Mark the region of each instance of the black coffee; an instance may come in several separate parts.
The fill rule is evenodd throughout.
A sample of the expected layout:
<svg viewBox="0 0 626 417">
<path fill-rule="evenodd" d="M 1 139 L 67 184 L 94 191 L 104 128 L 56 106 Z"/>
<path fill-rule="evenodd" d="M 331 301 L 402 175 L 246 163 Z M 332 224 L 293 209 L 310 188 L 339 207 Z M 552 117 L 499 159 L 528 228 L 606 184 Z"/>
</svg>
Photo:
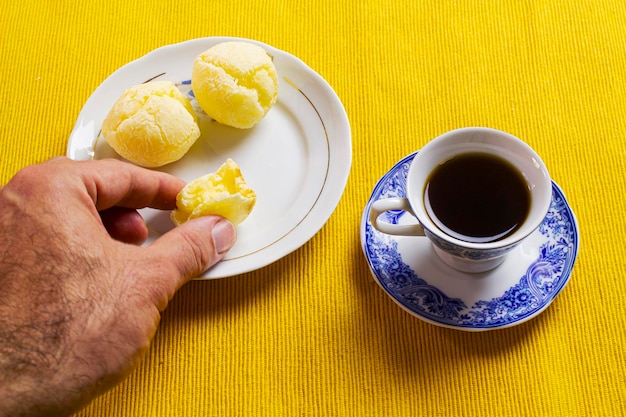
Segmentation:
<svg viewBox="0 0 626 417">
<path fill-rule="evenodd" d="M 428 178 L 424 191 L 424 200 L 427 212 L 431 219 L 442 231 L 461 240 L 479 243 L 490 242 L 500 240 L 515 232 L 525 220 L 530 210 L 530 193 L 528 184 L 517 168 L 499 157 L 485 153 L 469 153 L 456 156 L 435 168 Z"/>
</svg>

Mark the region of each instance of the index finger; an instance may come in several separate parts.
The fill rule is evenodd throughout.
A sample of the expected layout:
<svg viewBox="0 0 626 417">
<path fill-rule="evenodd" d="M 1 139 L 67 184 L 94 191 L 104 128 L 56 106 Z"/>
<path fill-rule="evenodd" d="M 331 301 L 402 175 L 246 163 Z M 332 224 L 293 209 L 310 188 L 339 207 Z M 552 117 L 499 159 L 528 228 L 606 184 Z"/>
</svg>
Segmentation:
<svg viewBox="0 0 626 417">
<path fill-rule="evenodd" d="M 63 164 L 65 170 L 70 170 L 81 179 L 87 193 L 99 211 L 116 206 L 135 209 L 147 207 L 159 209 L 174 209 L 176 204 L 176 196 L 185 185 L 184 181 L 172 175 L 166 173 L 139 167 L 132 164 L 113 159 L 109 159 L 89 161 L 73 161 L 63 158 L 59 158 L 48 162 Z"/>
</svg>

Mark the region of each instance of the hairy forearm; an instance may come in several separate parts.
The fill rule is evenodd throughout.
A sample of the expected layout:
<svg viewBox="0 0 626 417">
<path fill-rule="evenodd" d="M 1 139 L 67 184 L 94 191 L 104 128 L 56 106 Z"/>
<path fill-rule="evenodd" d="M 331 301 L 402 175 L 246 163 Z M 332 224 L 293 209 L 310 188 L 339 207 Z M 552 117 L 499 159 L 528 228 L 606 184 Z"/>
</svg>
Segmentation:
<svg viewBox="0 0 626 417">
<path fill-rule="evenodd" d="M 0 417 L 54 417 L 69 416 L 74 411 L 58 403 L 53 404 L 41 402 L 42 395 L 40 392 L 40 388 L 42 381 L 25 380 L 25 378 L 20 378 L 7 386 L 3 385 L 0 389 Z M 53 393 L 45 392 L 46 398 L 54 395 Z"/>
<path fill-rule="evenodd" d="M 68 271 L 33 268 L 37 273 L 36 280 L 19 277 L 11 272 L 0 277 L 0 335 L 0 416 L 67 416 L 78 410 L 119 381 L 145 351 L 158 322 L 158 314 L 145 317 L 151 325 L 140 324 L 146 332 L 138 332 L 132 316 L 119 315 L 124 303 L 112 300 L 105 287 L 95 287 L 90 284 L 92 268 L 103 260 L 81 258 L 80 263 L 70 262 L 74 271 L 81 269 L 80 290 L 76 288 L 76 281 L 67 280 Z M 0 271 L 9 271 L 14 268 L 0 262 Z M 117 352 L 123 352 L 122 360 L 116 357 Z M 40 259 L 40 264 L 44 265 L 50 260 Z M 37 289 L 32 288 L 33 282 L 37 283 Z"/>
<path fill-rule="evenodd" d="M 59 388 L 52 388 L 59 366 L 59 359 L 45 351 L 45 346 L 42 341 L 46 339 L 50 331 L 43 331 L 35 327 L 28 327 L 16 329 L 3 328 L 0 338 L 2 342 L 0 349 L 0 416 L 46 416 L 69 415 L 71 411 L 55 397 L 60 395 Z"/>
<path fill-rule="evenodd" d="M 41 236 L 28 238 L 30 245 L 16 253 L 16 247 L 6 247 L 0 259 L 0 389 L 0 416 L 67 416 L 79 406 L 85 393 L 76 391 L 85 389 L 77 379 L 81 373 L 80 364 L 73 353 L 73 347 L 77 315 L 85 316 L 89 307 L 84 300 L 71 300 L 68 296 L 71 291 L 66 282 L 72 262 L 53 267 L 55 258 L 67 257 L 59 248 L 43 251 L 36 249 L 41 245 L 32 245 Z"/>
<path fill-rule="evenodd" d="M 21 279 L 13 272 L 14 268 L 5 263 L 0 267 L 4 272 L 4 276 L 0 278 L 0 284 L 3 289 L 0 296 L 0 416 L 68 415 L 70 410 L 63 410 L 56 406 L 51 407 L 40 405 L 54 403 L 50 398 L 56 394 L 48 386 L 55 377 L 62 361 L 62 346 L 66 338 L 70 316 L 63 312 L 62 301 L 54 291 L 34 294 L 24 287 L 25 280 Z M 41 279 L 55 279 L 51 277 L 41 277 Z"/>
</svg>

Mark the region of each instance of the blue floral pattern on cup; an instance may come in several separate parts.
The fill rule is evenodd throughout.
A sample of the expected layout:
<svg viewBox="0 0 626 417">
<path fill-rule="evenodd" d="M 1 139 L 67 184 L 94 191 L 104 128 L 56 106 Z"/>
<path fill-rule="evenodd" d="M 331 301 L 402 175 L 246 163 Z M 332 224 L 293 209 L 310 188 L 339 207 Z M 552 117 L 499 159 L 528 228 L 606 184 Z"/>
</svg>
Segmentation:
<svg viewBox="0 0 626 417">
<path fill-rule="evenodd" d="M 482 300 L 468 306 L 461 299 L 450 297 L 418 275 L 403 261 L 394 238 L 376 231 L 369 222 L 365 223 L 363 248 L 371 269 L 383 289 L 406 309 L 428 320 L 445 326 L 475 329 L 489 329 L 511 325 L 533 316 L 544 309 L 557 296 L 569 279 L 578 251 L 578 232 L 575 218 L 561 190 L 553 182 L 552 201 L 548 214 L 538 230 L 546 239 L 540 248 L 538 258 L 532 262 L 518 282 L 498 297 L 490 300 Z M 403 159 L 378 183 L 366 208 L 367 214 L 373 201 L 385 198 L 404 197 L 408 167 L 416 154 L 412 154 Z M 383 214 L 389 223 L 397 223 L 403 212 L 388 212 Z"/>
</svg>

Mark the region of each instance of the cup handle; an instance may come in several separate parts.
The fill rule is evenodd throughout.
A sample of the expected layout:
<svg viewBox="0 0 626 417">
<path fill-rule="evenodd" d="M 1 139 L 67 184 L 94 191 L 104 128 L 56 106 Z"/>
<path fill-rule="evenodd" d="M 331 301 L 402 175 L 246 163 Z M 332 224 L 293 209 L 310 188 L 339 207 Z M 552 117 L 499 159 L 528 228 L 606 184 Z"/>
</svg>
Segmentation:
<svg viewBox="0 0 626 417">
<path fill-rule="evenodd" d="M 414 217 L 416 217 L 410 206 L 407 198 L 398 197 L 396 198 L 389 198 L 375 201 L 371 206 L 369 216 L 370 223 L 374 228 L 380 232 L 391 235 L 408 236 L 424 236 L 425 234 L 423 228 L 420 224 L 405 225 L 401 225 L 380 221 L 379 216 L 385 212 L 392 210 L 400 210 L 408 212 Z"/>
</svg>

